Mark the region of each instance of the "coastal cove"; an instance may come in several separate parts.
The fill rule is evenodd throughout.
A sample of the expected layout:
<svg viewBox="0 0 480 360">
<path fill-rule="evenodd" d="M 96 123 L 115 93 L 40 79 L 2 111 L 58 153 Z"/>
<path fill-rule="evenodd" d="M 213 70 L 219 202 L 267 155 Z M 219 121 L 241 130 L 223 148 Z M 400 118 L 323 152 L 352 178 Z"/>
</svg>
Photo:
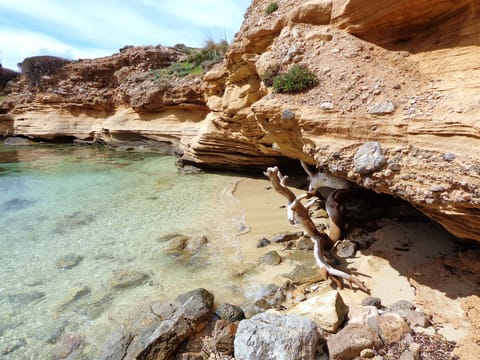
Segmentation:
<svg viewBox="0 0 480 360">
<path fill-rule="evenodd" d="M 176 171 L 173 157 L 155 154 L 116 151 L 108 148 L 65 145 L 0 146 L 0 227 L 2 231 L 0 243 L 1 265 L 0 310 L 2 314 L 0 350 L 5 359 L 17 359 L 20 351 L 25 358 L 49 358 L 59 339 L 68 334 L 81 339 L 84 353 L 95 352 L 112 330 L 124 321 L 144 303 L 159 301 L 199 286 L 214 289 L 218 301 L 242 302 L 244 297 L 244 279 L 235 275 L 241 260 L 237 236 L 244 224 L 238 203 L 230 193 L 238 178 L 226 175 L 204 174 L 183 175 Z M 194 237 L 205 237 L 206 242 L 195 254 L 167 253 L 162 235 L 176 233 Z"/>
</svg>

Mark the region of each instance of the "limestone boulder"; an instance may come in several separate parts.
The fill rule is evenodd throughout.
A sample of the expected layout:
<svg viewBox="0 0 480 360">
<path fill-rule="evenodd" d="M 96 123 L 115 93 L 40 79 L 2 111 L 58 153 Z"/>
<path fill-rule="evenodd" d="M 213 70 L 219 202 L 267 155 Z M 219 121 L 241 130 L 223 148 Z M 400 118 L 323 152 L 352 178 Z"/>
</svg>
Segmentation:
<svg viewBox="0 0 480 360">
<path fill-rule="evenodd" d="M 293 314 L 285 315 L 270 311 L 258 314 L 249 319 L 243 320 L 239 323 L 234 342 L 234 353 L 235 359 L 241 360 L 268 359 L 296 359 L 303 360 L 310 359 L 314 360 L 317 349 L 318 335 L 317 328 L 314 322 L 308 319 Z"/>
<path fill-rule="evenodd" d="M 321 293 L 299 303 L 288 312 L 291 313 L 306 317 L 314 321 L 319 328 L 329 332 L 335 332 L 339 327 L 345 318 L 345 317 L 348 312 L 348 308 L 339 293 L 335 290 L 328 291 L 326 287 Z"/>
</svg>

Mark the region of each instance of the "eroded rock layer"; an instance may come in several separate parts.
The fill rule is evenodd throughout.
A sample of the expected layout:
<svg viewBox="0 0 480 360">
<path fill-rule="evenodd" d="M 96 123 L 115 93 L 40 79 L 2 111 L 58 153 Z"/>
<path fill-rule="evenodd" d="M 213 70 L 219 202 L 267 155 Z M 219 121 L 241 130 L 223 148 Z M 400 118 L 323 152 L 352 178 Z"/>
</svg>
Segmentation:
<svg viewBox="0 0 480 360">
<path fill-rule="evenodd" d="M 269 1 L 254 1 L 247 12 L 245 21 L 228 53 L 222 74 L 225 86 L 223 95 L 211 94 L 208 103 L 212 111 L 207 118 L 209 122 L 189 145 L 184 157 L 186 161 L 224 166 L 241 163 L 250 164 L 250 159 L 263 160 L 267 166 L 278 156 L 300 159 L 324 168 L 361 186 L 400 197 L 411 203 L 459 237 L 479 239 L 480 176 L 478 119 L 480 114 L 480 83 L 479 10 L 476 1 L 447 2 L 397 1 L 351 1 L 308 0 L 304 1 L 278 1 L 279 9 L 268 16 L 265 11 Z M 284 72 L 294 64 L 306 66 L 315 73 L 319 81 L 315 88 L 298 94 L 279 94 L 266 87 L 270 75 Z M 377 142 L 384 160 L 377 168 L 359 172 L 355 157 L 361 146 L 368 142 Z"/>
</svg>

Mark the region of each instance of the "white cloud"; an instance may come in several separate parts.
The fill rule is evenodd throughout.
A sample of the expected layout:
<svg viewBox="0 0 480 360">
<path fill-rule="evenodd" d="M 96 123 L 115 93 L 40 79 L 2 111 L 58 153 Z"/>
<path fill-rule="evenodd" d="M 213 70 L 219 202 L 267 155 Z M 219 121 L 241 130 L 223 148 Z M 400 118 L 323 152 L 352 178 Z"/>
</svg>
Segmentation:
<svg viewBox="0 0 480 360">
<path fill-rule="evenodd" d="M 41 55 L 52 55 L 70 59 L 100 57 L 108 55 L 112 53 L 110 49 L 92 48 L 78 48 L 62 42 L 50 37 L 35 32 L 3 29 L 0 28 L 0 48 L 2 51 L 0 54 L 1 63 L 3 67 L 17 70 L 17 64 L 27 57 Z"/>
<path fill-rule="evenodd" d="M 176 0 L 172 1 L 144 0 L 125 0 L 121 1 L 107 0 L 88 0 L 76 1 L 54 0 L 0 0 L 0 55 L 3 66 L 13 68 L 27 56 L 48 54 L 72 58 L 90 58 L 112 54 L 125 45 L 155 45 L 160 44 L 170 46 L 180 42 L 190 46 L 202 46 L 204 41 L 211 36 L 215 39 L 226 37 L 229 41 L 239 28 L 250 0 Z"/>
</svg>

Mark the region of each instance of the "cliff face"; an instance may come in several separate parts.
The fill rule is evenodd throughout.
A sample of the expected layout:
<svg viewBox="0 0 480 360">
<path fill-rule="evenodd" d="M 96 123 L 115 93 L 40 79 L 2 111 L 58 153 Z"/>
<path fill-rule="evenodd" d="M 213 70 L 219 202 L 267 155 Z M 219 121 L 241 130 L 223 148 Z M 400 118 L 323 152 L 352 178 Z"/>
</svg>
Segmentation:
<svg viewBox="0 0 480 360">
<path fill-rule="evenodd" d="M 204 118 L 208 112 L 203 88 L 204 84 L 198 76 L 190 75 L 183 77 L 174 76 L 166 72 L 166 67 L 185 59 L 186 55 L 181 49 L 158 46 L 126 47 L 118 53 L 108 57 L 75 61 L 60 66 L 49 57 L 26 58 L 22 64 L 22 74 L 20 81 L 8 84 L 5 90 L 9 94 L 0 103 L 0 111 L 4 114 L 0 121 L 0 129 L 7 135 L 21 135 L 36 139 L 51 140 L 62 138 L 69 138 L 88 141 L 98 141 L 109 144 L 116 145 L 157 147 L 165 145 L 177 147 L 181 137 L 186 139 L 197 133 L 198 122 Z"/>
<path fill-rule="evenodd" d="M 480 111 L 480 10 L 477 0 L 445 1 L 394 0 L 278 0 L 278 10 L 266 15 L 269 0 L 254 0 L 221 66 L 216 66 L 201 79 L 193 76 L 165 80 L 157 70 L 183 59 L 180 49 L 152 47 L 126 49 L 110 57 L 67 64 L 56 75 L 43 77 L 35 92 L 20 81 L 9 87 L 9 96 L 1 103 L 0 131 L 38 138 L 52 138 L 65 136 L 114 144 L 135 143 L 179 145 L 184 154 L 181 161 L 209 167 L 252 169 L 275 164 L 285 158 L 307 161 L 366 188 L 403 198 L 458 236 L 480 240 L 480 146 L 478 122 Z M 275 93 L 269 85 L 273 75 L 284 73 L 294 65 L 303 65 L 313 71 L 318 79 L 317 86 L 305 92 L 293 94 Z"/>
<path fill-rule="evenodd" d="M 250 6 L 243 25 L 228 53 L 224 69 L 206 77 L 207 82 L 224 84 L 223 94 L 211 94 L 208 101 L 211 111 L 207 118 L 207 123 L 186 149 L 184 161 L 224 166 L 242 164 L 246 166 L 271 164 L 280 157 L 299 159 L 328 169 L 334 174 L 370 189 L 403 198 L 440 223 L 456 236 L 479 240 L 480 176 L 478 119 L 480 115 L 480 51 L 478 34 L 480 29 L 478 1 L 447 2 L 382 0 L 365 2 L 361 0 L 330 1 L 320 0 L 294 1 L 278 1 L 279 9 L 268 16 L 264 10 L 270 2 L 258 0 Z M 315 88 L 299 94 L 289 95 L 275 93 L 262 82 L 273 72 L 282 73 L 294 64 L 305 65 L 315 73 L 319 81 Z M 361 148 L 366 142 L 375 142 L 374 147 Z M 376 166 L 364 167 L 369 161 Z"/>
</svg>

